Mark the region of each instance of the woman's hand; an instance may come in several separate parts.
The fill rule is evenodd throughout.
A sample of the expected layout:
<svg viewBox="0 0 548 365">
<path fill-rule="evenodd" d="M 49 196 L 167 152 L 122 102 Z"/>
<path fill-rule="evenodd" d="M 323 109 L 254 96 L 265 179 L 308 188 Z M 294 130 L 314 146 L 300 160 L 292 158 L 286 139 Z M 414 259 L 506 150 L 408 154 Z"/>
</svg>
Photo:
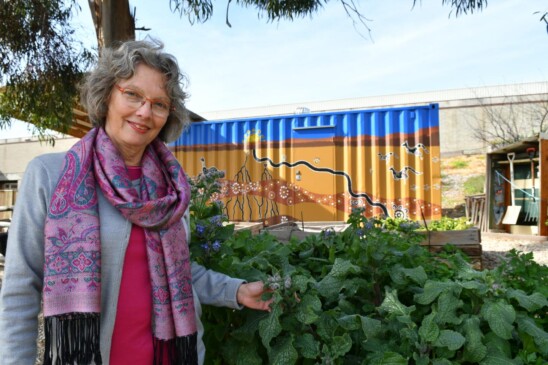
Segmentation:
<svg viewBox="0 0 548 365">
<path fill-rule="evenodd" d="M 255 282 L 247 283 L 243 283 L 239 288 L 237 292 L 237 299 L 238 303 L 248 308 L 266 311 L 271 311 L 270 305 L 274 299 L 270 299 L 266 301 L 262 299 L 262 295 L 270 290 L 264 287 L 264 285 L 260 280 Z"/>
</svg>

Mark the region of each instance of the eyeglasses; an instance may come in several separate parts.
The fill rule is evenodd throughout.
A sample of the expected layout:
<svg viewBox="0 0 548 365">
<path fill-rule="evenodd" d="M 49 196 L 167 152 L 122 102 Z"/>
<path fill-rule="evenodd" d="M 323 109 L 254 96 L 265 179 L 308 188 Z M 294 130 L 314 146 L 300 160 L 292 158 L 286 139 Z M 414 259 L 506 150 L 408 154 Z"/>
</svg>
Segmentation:
<svg viewBox="0 0 548 365">
<path fill-rule="evenodd" d="M 122 93 L 123 98 L 127 104 L 129 106 L 137 109 L 144 105 L 148 100 L 151 106 L 151 110 L 153 114 L 159 117 L 167 117 L 173 109 L 169 103 L 164 100 L 160 99 L 152 99 L 147 97 L 143 95 L 139 92 L 130 88 L 124 88 L 119 85 L 115 85 L 118 90 Z"/>
</svg>

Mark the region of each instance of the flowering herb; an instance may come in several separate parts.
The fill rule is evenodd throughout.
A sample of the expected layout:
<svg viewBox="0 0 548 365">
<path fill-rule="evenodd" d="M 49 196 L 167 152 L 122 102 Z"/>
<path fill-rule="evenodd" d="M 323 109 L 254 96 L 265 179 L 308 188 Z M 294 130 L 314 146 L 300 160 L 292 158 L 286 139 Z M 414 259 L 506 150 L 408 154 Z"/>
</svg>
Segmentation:
<svg viewBox="0 0 548 365">
<path fill-rule="evenodd" d="M 545 364 L 548 357 L 548 309 L 547 290 L 548 266 L 532 264 L 532 255 L 513 254 L 500 270 L 476 271 L 456 249 L 439 254 L 435 254 L 420 246 L 424 234 L 415 229 L 416 223 L 404 220 L 366 218 L 361 210 L 355 210 L 349 219 L 350 226 L 343 233 L 329 230 L 285 243 L 266 233 L 253 235 L 249 232 L 239 232 L 222 243 L 221 251 L 210 259 L 210 269 L 251 281 L 260 280 L 267 285 L 274 300 L 269 313 L 250 310 L 235 311 L 209 306 L 203 306 L 204 340 L 208 349 L 205 364 L 281 364 L 285 365 L 330 364 L 412 364 L 416 365 L 471 364 Z"/>
<path fill-rule="evenodd" d="M 224 178 L 224 172 L 219 170 L 215 167 L 206 168 L 194 178 L 186 176 L 191 188 L 190 210 L 191 214 L 190 220 L 191 234 L 190 250 L 192 254 L 193 260 L 199 263 L 204 264 L 208 263 L 211 257 L 222 250 L 222 243 L 232 235 L 234 231 L 234 224 L 228 224 L 228 217 L 224 212 L 224 204 L 220 201 L 211 200 L 215 193 L 219 193 L 221 186 L 218 180 Z"/>
</svg>

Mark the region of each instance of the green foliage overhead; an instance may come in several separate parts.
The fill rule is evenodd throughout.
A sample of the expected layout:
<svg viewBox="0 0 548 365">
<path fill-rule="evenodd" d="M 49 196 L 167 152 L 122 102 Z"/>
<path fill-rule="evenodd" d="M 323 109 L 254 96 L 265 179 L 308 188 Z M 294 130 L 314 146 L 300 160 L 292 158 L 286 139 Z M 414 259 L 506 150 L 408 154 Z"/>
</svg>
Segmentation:
<svg viewBox="0 0 548 365">
<path fill-rule="evenodd" d="M 263 0 L 236 0 L 233 4 L 255 8 L 259 15 L 266 14 L 268 21 L 283 20 L 293 20 L 296 18 L 311 15 L 317 12 L 327 1 L 311 0 L 271 0 L 267 1 Z M 170 0 L 170 7 L 172 11 L 188 18 L 191 23 L 198 22 L 205 22 L 212 16 L 214 8 L 211 0 Z M 227 1 L 226 12 L 227 25 L 230 26 L 229 19 L 229 13 L 231 1 Z M 351 2 L 341 1 L 344 6 L 351 7 L 356 10 L 356 6 Z"/>
<path fill-rule="evenodd" d="M 77 100 L 77 85 L 85 71 L 93 60 L 92 52 L 83 48 L 73 36 L 74 32 L 70 23 L 71 13 L 76 5 L 76 1 L 44 0 L 11 0 L 0 2 L 0 76 L 0 81 L 5 88 L 0 95 L 0 128 L 9 124 L 12 117 L 32 123 L 37 127 L 40 135 L 45 136 L 46 129 L 66 131 L 73 120 L 73 109 Z"/>
</svg>

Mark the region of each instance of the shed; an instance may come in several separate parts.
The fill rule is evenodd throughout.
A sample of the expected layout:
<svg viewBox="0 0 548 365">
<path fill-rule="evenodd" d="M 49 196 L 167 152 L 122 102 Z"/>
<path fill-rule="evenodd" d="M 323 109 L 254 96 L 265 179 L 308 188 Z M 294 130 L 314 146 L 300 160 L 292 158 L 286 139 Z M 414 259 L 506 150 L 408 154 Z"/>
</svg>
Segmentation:
<svg viewBox="0 0 548 365">
<path fill-rule="evenodd" d="M 502 232 L 514 234 L 548 236 L 548 228 L 545 223 L 547 218 L 548 189 L 541 183 L 548 180 L 548 135 L 543 133 L 536 136 L 524 139 L 492 151 L 487 154 L 486 165 L 486 192 L 487 198 L 486 210 L 488 217 L 488 232 Z"/>
</svg>

